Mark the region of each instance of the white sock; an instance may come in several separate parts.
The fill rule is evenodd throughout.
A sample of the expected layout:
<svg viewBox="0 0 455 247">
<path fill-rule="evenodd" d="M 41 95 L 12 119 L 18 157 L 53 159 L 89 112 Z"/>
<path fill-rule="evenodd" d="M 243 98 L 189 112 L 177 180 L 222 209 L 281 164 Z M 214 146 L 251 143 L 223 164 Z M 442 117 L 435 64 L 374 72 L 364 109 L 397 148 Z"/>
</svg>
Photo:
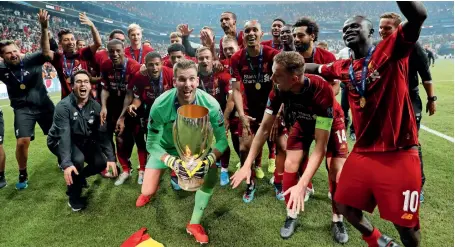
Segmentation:
<svg viewBox="0 0 455 247">
<path fill-rule="evenodd" d="M 292 213 L 292 210 L 288 209 L 287 210 L 287 216 L 292 218 L 295 219 L 298 217 L 298 212 Z"/>
<path fill-rule="evenodd" d="M 332 222 L 342 222 L 343 220 L 343 215 L 339 214 L 340 215 L 334 214 L 332 216 Z"/>
<path fill-rule="evenodd" d="M 221 172 L 228 172 L 228 168 L 221 168 Z"/>
</svg>

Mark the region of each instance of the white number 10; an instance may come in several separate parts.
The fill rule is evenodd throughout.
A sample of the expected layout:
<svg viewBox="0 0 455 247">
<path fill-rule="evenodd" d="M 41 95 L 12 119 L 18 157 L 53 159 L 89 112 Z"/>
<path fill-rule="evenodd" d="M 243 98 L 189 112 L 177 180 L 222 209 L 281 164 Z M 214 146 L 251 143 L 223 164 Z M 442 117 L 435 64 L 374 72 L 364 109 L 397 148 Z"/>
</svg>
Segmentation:
<svg viewBox="0 0 455 247">
<path fill-rule="evenodd" d="M 409 210 L 413 213 L 415 213 L 417 211 L 419 200 L 419 195 L 418 191 L 413 191 L 407 190 L 402 193 L 405 198 L 404 199 L 403 211 L 407 212 Z"/>
</svg>

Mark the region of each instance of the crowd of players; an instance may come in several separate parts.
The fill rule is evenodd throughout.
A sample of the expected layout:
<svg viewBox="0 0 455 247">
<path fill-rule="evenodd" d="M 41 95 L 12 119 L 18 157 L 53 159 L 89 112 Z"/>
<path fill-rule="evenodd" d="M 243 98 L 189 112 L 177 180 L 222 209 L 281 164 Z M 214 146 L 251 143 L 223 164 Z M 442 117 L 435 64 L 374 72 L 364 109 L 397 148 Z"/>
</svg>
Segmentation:
<svg viewBox="0 0 455 247">
<path fill-rule="evenodd" d="M 256 20 L 248 20 L 241 31 L 237 26 L 237 16 L 231 12 L 222 12 L 219 21 L 225 35 L 219 41 L 220 49 L 217 55 L 214 32 L 209 26 L 200 30 L 201 47 L 196 50 L 189 44 L 188 37 L 194 30 L 187 24 L 180 24 L 171 35 L 166 58 L 157 53 L 151 43 L 143 40 L 141 26 L 132 23 L 125 32 L 117 28 L 109 34 L 107 48 L 101 51 L 102 39 L 93 22 L 83 13 L 79 14 L 80 23 L 90 28 L 91 40 L 76 40 L 74 33 L 64 28 L 57 33 L 58 43 L 49 34 L 49 15 L 41 9 L 38 18 L 41 29 L 40 50 L 24 56 L 14 41 L 0 41 L 0 54 L 4 62 L 0 64 L 0 80 L 6 84 L 14 113 L 14 127 L 17 140 L 16 157 L 19 167 L 19 178 L 15 188 L 20 190 L 28 188 L 27 164 L 29 144 L 34 138 L 36 121 L 48 138 L 48 147 L 57 157 L 68 187 L 69 205 L 74 212 L 87 206 L 81 195 L 87 177 L 98 174 L 108 178 L 117 177 L 115 184 L 119 186 L 132 177 L 131 154 L 136 144 L 139 162 L 138 183 L 143 186 L 135 206 L 144 207 L 156 192 L 156 185 L 148 181 L 152 173 L 147 162 L 148 153 L 155 152 L 149 143 L 159 131 L 155 129 L 150 112 L 155 100 L 175 86 L 179 97 L 187 98 L 200 89 L 215 98 L 222 110 L 226 135 L 230 133 L 234 149 L 240 159 L 240 167 L 230 179 L 228 172 L 230 149 L 223 150 L 217 162 L 221 168 L 220 186 L 232 185 L 234 189 L 246 180 L 243 202 L 248 203 L 254 200 L 257 180 L 264 177 L 260 158 L 263 145 L 268 141 L 269 153 L 268 171 L 274 174 L 272 181 L 277 200 L 286 202 L 286 220 L 279 233 L 284 239 L 291 237 L 297 226 L 297 216 L 304 208 L 304 204 L 315 191 L 310 181 L 325 157 L 332 205 L 332 235 L 336 242 L 345 243 L 349 240 L 343 217 L 361 232 L 369 246 L 398 246 L 392 239 L 382 234 L 363 217 L 362 210 L 371 212 L 377 205 L 382 218 L 394 223 L 405 246 L 420 246 L 419 204 L 424 178 L 417 132 L 422 112 L 422 103 L 418 95 L 418 71 L 427 93 L 426 111 L 434 115 L 436 106 L 426 54 L 416 42 L 427 14 L 423 4 L 416 2 L 398 2 L 398 7 L 407 19 L 404 23 L 396 13 L 385 13 L 380 18 L 379 34 L 382 41 L 373 43 L 374 29 L 370 20 L 363 16 L 349 17 L 343 27 L 343 40 L 349 49 L 347 58 L 337 60 L 324 43 L 318 43 L 319 28 L 316 22 L 305 16 L 290 24 L 281 19 L 273 19 L 271 26 L 272 40 L 262 40 L 262 25 Z M 50 62 L 57 71 L 61 86 L 61 102 L 55 107 L 47 94 L 41 75 L 44 62 Z M 341 86 L 351 108 L 357 143 L 350 154 L 347 149 L 345 113 L 335 98 Z M 187 230 L 198 242 L 207 243 L 209 238 L 198 221 L 188 225 Z M 185 76 L 188 60 L 198 63 L 196 77 L 187 78 L 188 82 L 177 87 L 175 83 Z M 5 152 L 0 144 L 0 188 L 5 186 Z M 173 190 L 181 190 L 174 169 L 170 177 Z M 166 157 L 165 164 L 172 168 L 179 159 Z M 3 118 L 1 118 L 0 141 L 3 145 Z M 415 63 L 408 62 L 409 56 L 416 56 Z M 310 146 L 314 139 L 316 148 L 310 153 Z M 206 204 L 198 213 L 199 222 Z M 415 73 L 407 77 L 408 68 Z"/>
</svg>

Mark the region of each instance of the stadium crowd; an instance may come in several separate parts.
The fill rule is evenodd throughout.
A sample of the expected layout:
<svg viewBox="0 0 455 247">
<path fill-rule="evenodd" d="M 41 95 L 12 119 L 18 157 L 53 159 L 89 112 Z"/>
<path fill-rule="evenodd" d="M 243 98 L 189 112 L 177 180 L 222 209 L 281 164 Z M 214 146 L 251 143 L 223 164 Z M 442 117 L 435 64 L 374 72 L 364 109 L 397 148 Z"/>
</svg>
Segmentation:
<svg viewBox="0 0 455 247">
<path fill-rule="evenodd" d="M 453 16 L 453 7 L 429 4 L 428 9 L 420 2 L 399 1 L 396 5 L 377 3 L 356 3 L 356 8 L 350 8 L 350 3 L 325 3 L 255 4 L 253 8 L 241 8 L 236 14 L 226 10 L 226 5 L 185 3 L 108 2 L 104 3 L 127 12 L 134 12 L 160 23 L 176 27 L 161 35 L 146 36 L 142 27 L 136 23 L 110 29 L 92 21 L 84 11 L 77 17 L 61 18 L 41 9 L 36 13 L 0 7 L 2 39 L 0 43 L 0 78 L 6 85 L 15 116 L 16 156 L 20 175 L 15 187 L 21 191 L 29 186 L 27 170 L 28 149 L 37 123 L 47 137 L 47 147 L 56 157 L 67 186 L 68 206 L 74 211 L 83 210 L 88 204 L 81 197 L 87 178 L 99 174 L 106 178 L 116 178 L 115 185 L 120 186 L 133 176 L 132 151 L 136 145 L 139 164 L 137 183 L 142 187 L 135 203 L 137 207 L 146 206 L 157 194 L 163 169 L 171 168 L 170 185 L 175 190 L 196 191 L 194 210 L 185 230 L 201 243 L 209 243 L 208 236 L 200 222 L 218 181 L 222 187 L 231 184 L 234 189 L 246 181 L 242 199 L 246 204 L 254 201 L 258 180 L 264 177 L 261 156 L 262 148 L 266 142 L 269 149 L 267 171 L 272 174 L 274 198 L 286 205 L 285 222 L 279 233 L 283 239 L 291 238 L 297 228 L 298 216 L 313 193 L 312 178 L 325 158 L 331 203 L 331 232 L 334 242 L 345 244 L 349 239 L 345 224 L 349 223 L 362 233 L 362 238 L 370 247 L 397 246 L 396 241 L 383 234 L 364 217 L 362 211 L 371 212 L 377 205 L 382 218 L 394 224 L 405 246 L 420 246 L 419 206 L 423 199 L 424 174 L 421 149 L 417 136 L 422 112 L 422 101 L 419 95 L 419 74 L 426 93 L 426 106 L 430 115 L 435 114 L 437 98 L 434 94 L 428 60 L 434 54 L 417 43 L 424 22 L 430 13 L 441 13 Z M 189 148 L 177 150 L 175 127 L 184 122 L 194 128 L 195 122 L 179 119 L 187 107 L 202 106 L 213 131 L 216 141 L 203 158 L 188 162 L 182 157 L 194 157 Z M 49 72 L 49 62 L 56 69 L 61 87 L 61 100 L 55 107 L 43 84 L 42 68 Z M 205 27 L 199 30 L 201 47 L 194 49 L 189 41 L 192 30 L 182 20 Z M 0 133 L 0 188 L 6 187 L 3 133 Z M 231 151 L 227 139 L 230 135 L 233 149 L 240 160 L 238 169 L 231 178 L 228 172 Z M 342 39 L 319 39 L 327 25 L 336 25 Z M 430 43 L 433 48 L 452 38 L 454 34 L 441 34 L 421 41 Z M 270 28 L 271 39 L 263 38 L 263 28 Z M 347 136 L 357 143 L 349 153 Z M 212 25 L 223 29 L 223 36 L 218 38 Z M 190 6 L 197 6 L 197 12 L 183 11 Z M 78 3 L 59 3 L 77 9 Z M 311 14 L 307 17 L 301 17 L 301 9 Z M 400 12 L 407 20 L 390 11 Z M 372 16 L 373 21 L 357 13 Z M 341 103 L 334 97 L 341 93 Z M 4 132 L 1 114 L 0 131 Z M 274 16 L 283 16 L 289 23 Z M 388 115 L 388 121 L 379 121 Z M 334 54 L 346 50 L 344 55 Z M 165 36 L 165 41 L 155 36 Z M 309 151 L 314 140 L 314 150 Z"/>
</svg>

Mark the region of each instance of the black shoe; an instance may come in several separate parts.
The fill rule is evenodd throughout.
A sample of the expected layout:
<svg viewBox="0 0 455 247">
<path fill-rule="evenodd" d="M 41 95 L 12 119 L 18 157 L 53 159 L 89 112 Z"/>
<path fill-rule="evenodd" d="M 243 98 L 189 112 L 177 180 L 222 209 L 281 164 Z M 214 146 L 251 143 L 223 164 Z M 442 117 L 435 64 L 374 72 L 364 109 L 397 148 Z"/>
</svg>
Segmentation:
<svg viewBox="0 0 455 247">
<path fill-rule="evenodd" d="M 89 188 L 89 186 L 87 180 L 84 178 L 82 182 L 82 188 L 86 188 L 85 189 Z"/>
<path fill-rule="evenodd" d="M 283 227 L 280 230 L 280 234 L 283 239 L 287 239 L 291 237 L 294 233 L 296 228 L 297 228 L 297 219 L 292 218 L 288 216 L 287 216 Z"/>
<path fill-rule="evenodd" d="M 378 241 L 378 246 L 381 247 L 400 247 L 397 243 L 393 241 L 393 239 L 385 235 L 381 235 L 381 236 Z"/>
<path fill-rule="evenodd" d="M 79 211 L 85 208 L 86 205 L 85 204 L 83 199 L 79 197 L 73 197 L 75 198 L 70 197 L 68 202 L 68 206 L 71 207 L 72 211 L 75 212 Z"/>
<path fill-rule="evenodd" d="M 355 133 L 351 132 L 350 134 L 350 138 L 352 141 L 356 141 L 356 137 Z"/>
<path fill-rule="evenodd" d="M 334 240 L 338 243 L 343 244 L 347 243 L 349 238 L 347 232 L 347 231 L 343 222 L 332 222 L 332 236 Z"/>
<path fill-rule="evenodd" d="M 7 186 L 7 182 L 6 181 L 5 176 L 1 176 L 0 179 L 0 189 L 6 186 Z"/>
</svg>

